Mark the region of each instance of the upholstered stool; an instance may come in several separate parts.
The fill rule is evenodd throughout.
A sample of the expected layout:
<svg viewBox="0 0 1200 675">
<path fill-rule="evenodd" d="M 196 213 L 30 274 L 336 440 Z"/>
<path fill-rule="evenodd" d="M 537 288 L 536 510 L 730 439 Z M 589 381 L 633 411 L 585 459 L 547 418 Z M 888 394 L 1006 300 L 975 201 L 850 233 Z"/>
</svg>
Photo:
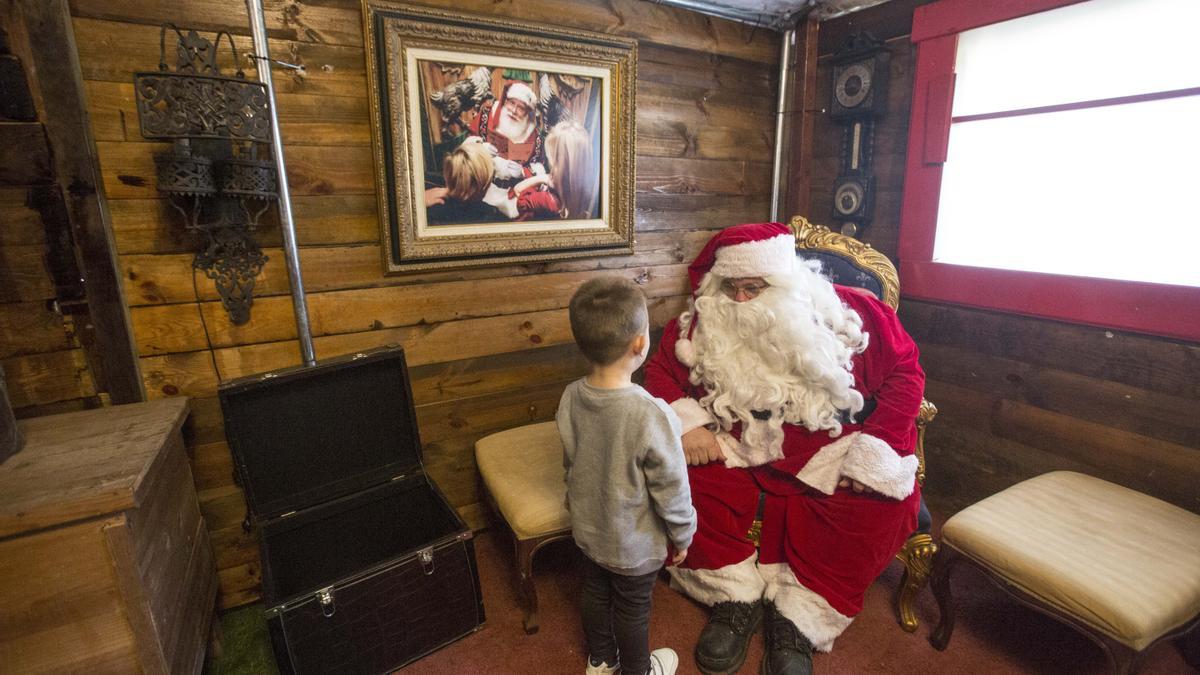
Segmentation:
<svg viewBox="0 0 1200 675">
<path fill-rule="evenodd" d="M 943 616 L 930 641 L 943 650 L 951 637 L 954 619 L 949 580 L 953 566 L 964 561 L 977 567 L 1001 587 L 1022 602 L 1081 631 L 1102 646 L 1116 673 L 1134 670 L 1139 658 L 1157 643 L 1183 634 L 1200 624 L 1200 516 L 1135 491 L 1078 473 L 1059 471 L 1026 480 L 961 511 L 945 523 L 930 582 Z"/>
<path fill-rule="evenodd" d="M 518 575 L 518 593 L 524 605 L 524 628 L 529 635 L 538 631 L 538 603 L 532 575 L 532 561 L 534 553 L 548 542 L 571 537 L 569 515 L 566 507 L 562 444 L 554 421 L 510 429 L 479 439 L 475 445 L 476 462 L 493 510 L 502 517 L 512 531 Z"/>
</svg>

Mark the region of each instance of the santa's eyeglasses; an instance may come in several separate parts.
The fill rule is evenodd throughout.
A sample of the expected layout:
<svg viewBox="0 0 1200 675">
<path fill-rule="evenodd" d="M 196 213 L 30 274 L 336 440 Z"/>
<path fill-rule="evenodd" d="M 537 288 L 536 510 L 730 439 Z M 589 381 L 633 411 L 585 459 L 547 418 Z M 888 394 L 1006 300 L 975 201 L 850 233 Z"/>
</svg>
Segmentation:
<svg viewBox="0 0 1200 675">
<path fill-rule="evenodd" d="M 735 300 L 740 292 L 750 299 L 755 298 L 770 286 L 766 283 L 753 281 L 749 282 L 737 282 L 730 280 L 723 280 L 719 287 L 723 294 Z"/>
</svg>

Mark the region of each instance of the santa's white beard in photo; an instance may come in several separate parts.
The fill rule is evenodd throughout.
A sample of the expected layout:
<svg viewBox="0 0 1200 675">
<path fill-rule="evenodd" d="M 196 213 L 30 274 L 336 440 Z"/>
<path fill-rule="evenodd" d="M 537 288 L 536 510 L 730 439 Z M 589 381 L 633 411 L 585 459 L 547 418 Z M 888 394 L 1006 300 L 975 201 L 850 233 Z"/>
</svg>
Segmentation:
<svg viewBox="0 0 1200 675">
<path fill-rule="evenodd" d="M 533 129 L 534 124 L 532 118 L 527 116 L 523 121 L 518 119 L 513 115 L 502 107 L 500 110 L 500 115 L 496 130 L 500 134 L 511 141 L 517 143 L 525 142 Z"/>
<path fill-rule="evenodd" d="M 738 303 L 719 292 L 720 279 L 711 274 L 703 282 L 695 305 L 698 322 L 693 338 L 698 356 L 690 378 L 709 392 L 699 402 L 715 416 L 725 431 L 738 421 L 743 422 L 742 444 L 748 465 L 781 457 L 782 423 L 801 424 L 811 431 L 829 430 L 832 436 L 841 435 L 841 411 L 856 413 L 863 408 L 863 397 L 852 388 L 854 380 L 850 371 L 852 356 L 866 348 L 868 336 L 861 331 L 861 318 L 841 303 L 830 285 L 805 265 L 787 279 L 767 279 L 772 285 L 751 301 Z M 756 410 L 772 412 L 769 420 L 756 420 L 751 413 Z"/>
</svg>

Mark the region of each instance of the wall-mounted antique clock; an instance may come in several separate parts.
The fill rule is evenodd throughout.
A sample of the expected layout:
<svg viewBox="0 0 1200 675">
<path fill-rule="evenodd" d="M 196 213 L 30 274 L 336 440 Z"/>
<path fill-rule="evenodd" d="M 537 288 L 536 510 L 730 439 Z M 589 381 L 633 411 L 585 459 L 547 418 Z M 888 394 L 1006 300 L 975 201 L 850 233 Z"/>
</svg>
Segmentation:
<svg viewBox="0 0 1200 675">
<path fill-rule="evenodd" d="M 863 56 L 861 45 L 854 45 L 846 56 L 841 51 L 834 58 L 831 115 L 835 120 L 850 117 L 880 116 L 885 112 L 889 74 L 890 53 L 882 49 L 882 43 L 868 48 L 876 51 Z"/>
<path fill-rule="evenodd" d="M 852 236 L 860 234 L 872 217 L 874 182 L 870 172 L 875 120 L 886 111 L 890 55 L 881 42 L 867 33 L 852 34 L 833 58 L 833 86 L 830 111 L 831 117 L 843 125 L 843 137 L 839 175 L 834 184 L 833 217 L 840 222 L 842 233 Z"/>
</svg>

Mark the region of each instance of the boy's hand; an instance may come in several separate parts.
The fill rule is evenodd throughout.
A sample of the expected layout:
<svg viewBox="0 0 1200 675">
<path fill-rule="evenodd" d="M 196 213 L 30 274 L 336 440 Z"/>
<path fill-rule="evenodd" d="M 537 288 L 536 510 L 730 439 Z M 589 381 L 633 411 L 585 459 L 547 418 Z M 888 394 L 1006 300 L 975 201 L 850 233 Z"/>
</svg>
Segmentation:
<svg viewBox="0 0 1200 675">
<path fill-rule="evenodd" d="M 685 548 L 677 551 L 672 558 L 671 564 L 676 566 L 682 563 L 687 556 L 688 550 L 689 549 Z"/>
<path fill-rule="evenodd" d="M 726 459 L 715 435 L 705 427 L 699 427 L 684 434 L 681 438 L 687 465 L 701 465 L 716 461 L 722 461 Z"/>
<path fill-rule="evenodd" d="M 436 205 L 445 203 L 445 199 L 449 191 L 447 188 L 441 187 L 443 188 L 433 188 L 425 190 L 424 196 L 424 200 L 426 208 Z"/>
</svg>

